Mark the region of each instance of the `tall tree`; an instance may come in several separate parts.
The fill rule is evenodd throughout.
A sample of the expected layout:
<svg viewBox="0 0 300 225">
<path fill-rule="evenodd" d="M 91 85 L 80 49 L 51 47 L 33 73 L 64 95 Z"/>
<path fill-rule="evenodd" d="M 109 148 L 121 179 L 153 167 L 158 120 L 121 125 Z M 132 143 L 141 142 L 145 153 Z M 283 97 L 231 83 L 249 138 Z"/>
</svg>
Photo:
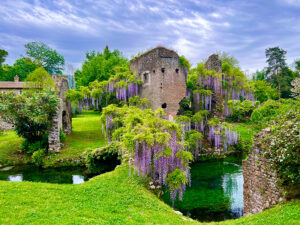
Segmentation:
<svg viewBox="0 0 300 225">
<path fill-rule="evenodd" d="M 2 67 L 2 63 L 4 62 L 6 57 L 7 57 L 8 53 L 8 52 L 2 49 L 0 49 L 0 67 Z"/>
<path fill-rule="evenodd" d="M 0 81 L 3 80 L 5 80 L 5 71 L 2 66 L 2 64 L 5 60 L 6 56 L 7 58 L 8 52 L 2 49 L 0 49 Z"/>
<path fill-rule="evenodd" d="M 65 61 L 63 56 L 59 54 L 56 50 L 52 49 L 48 46 L 45 44 L 41 42 L 33 42 L 25 44 L 26 51 L 26 55 L 30 57 L 36 61 L 37 63 L 41 63 L 41 64 L 45 69 L 48 73 L 62 73 L 62 71 L 64 67 Z"/>
<path fill-rule="evenodd" d="M 283 78 L 284 73 L 283 73 L 286 68 L 287 68 L 286 59 L 285 57 L 287 52 L 277 46 L 277 47 L 270 48 L 266 49 L 265 53 L 266 55 L 268 66 L 266 72 L 268 80 L 278 89 L 278 93 L 281 94 L 281 87 L 283 82 L 284 76 Z"/>
<path fill-rule="evenodd" d="M 119 50 L 110 51 L 107 45 L 103 52 L 96 52 L 94 51 L 86 53 L 86 59 L 83 64 L 81 70 L 76 70 L 74 76 L 75 74 L 76 87 L 83 86 L 88 86 L 90 82 L 97 80 L 99 81 L 108 80 L 110 76 L 115 74 L 116 72 L 114 68 L 117 66 L 128 66 L 128 59 L 125 58 Z"/>
<path fill-rule="evenodd" d="M 14 64 L 12 66 L 5 64 L 3 67 L 3 73 L 1 77 L 0 76 L 0 80 L 5 81 L 12 81 L 14 80 L 14 76 L 17 75 L 19 76 L 20 81 L 24 81 L 28 75 L 40 66 L 34 62 L 28 57 L 23 57 L 21 58 L 16 60 Z"/>
</svg>

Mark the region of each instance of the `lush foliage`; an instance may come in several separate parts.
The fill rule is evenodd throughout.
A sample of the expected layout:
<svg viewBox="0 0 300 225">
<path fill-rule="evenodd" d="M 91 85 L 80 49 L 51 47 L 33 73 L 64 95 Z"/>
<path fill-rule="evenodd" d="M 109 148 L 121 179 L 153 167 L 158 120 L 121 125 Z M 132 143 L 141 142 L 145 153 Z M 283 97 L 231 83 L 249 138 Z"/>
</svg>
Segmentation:
<svg viewBox="0 0 300 225">
<path fill-rule="evenodd" d="M 43 67 L 39 67 L 31 73 L 30 73 L 26 79 L 26 85 L 30 92 L 34 91 L 35 92 L 40 92 L 42 91 L 51 92 L 55 91 L 56 87 L 54 81 L 48 73 Z"/>
<path fill-rule="evenodd" d="M 142 82 L 137 79 L 136 75 L 132 74 L 127 66 L 118 66 L 114 67 L 115 75 L 112 75 L 108 81 L 105 80 L 100 82 L 96 80 L 90 83 L 88 87 L 82 86 L 77 90 L 70 90 L 67 94 L 67 99 L 78 105 L 79 113 L 81 113 L 83 108 L 89 109 L 92 108 L 99 110 L 101 110 L 102 106 L 107 106 L 108 104 L 117 103 L 121 101 L 127 102 L 132 97 L 133 97 L 129 103 L 129 104 L 144 107 L 148 105 L 148 101 L 145 99 L 141 99 L 137 96 L 139 86 Z"/>
<path fill-rule="evenodd" d="M 33 42 L 25 44 L 26 51 L 26 55 L 35 61 L 37 64 L 41 64 L 48 73 L 57 73 L 61 74 L 64 66 L 65 60 L 64 62 L 64 57 L 58 53 L 57 52 L 56 50 L 52 49 L 48 46 L 45 44 L 41 42 Z"/>
<path fill-rule="evenodd" d="M 119 157 L 119 147 L 118 143 L 112 142 L 105 146 L 100 148 L 92 149 L 88 149 L 83 153 L 85 166 L 86 166 L 91 173 L 98 174 L 104 169 L 103 167 L 104 161 L 109 164 L 113 167 L 112 169 L 118 164 L 120 163 Z"/>
<path fill-rule="evenodd" d="M 4 80 L 4 72 L 5 72 L 2 67 L 2 63 L 4 62 L 6 57 L 7 57 L 8 53 L 8 52 L 2 49 L 0 49 L 0 80 Z"/>
<path fill-rule="evenodd" d="M 25 146 L 30 147 L 35 150 L 39 149 L 44 142 L 45 137 L 48 133 L 48 131 L 52 123 L 52 118 L 56 115 L 56 111 L 59 103 L 57 96 L 54 94 L 46 92 L 37 93 L 33 93 L 25 93 L 21 95 L 16 95 L 12 93 L 2 93 L 0 96 L 0 116 L 11 123 L 15 125 L 15 129 L 18 135 L 25 138 L 27 143 Z M 32 147 L 36 145 L 38 147 Z"/>
<path fill-rule="evenodd" d="M 271 139 L 266 140 L 269 147 L 265 149 L 267 149 L 266 155 L 272 159 L 272 166 L 275 168 L 279 175 L 280 180 L 283 185 L 294 184 L 300 184 L 299 161 L 300 163 L 300 112 L 299 108 L 295 112 L 287 114 L 279 120 L 277 124 L 273 127 L 272 132 Z"/>
<path fill-rule="evenodd" d="M 223 111 L 226 116 L 232 115 L 232 107 L 227 103 L 231 100 L 242 100 L 246 99 L 250 100 L 254 100 L 251 88 L 244 74 L 238 67 L 234 68 L 228 63 L 223 63 L 222 68 L 223 74 L 220 74 L 213 70 L 207 70 L 204 64 L 199 63 L 196 68 L 192 69 L 189 73 L 187 81 L 187 86 L 190 92 L 194 93 L 196 99 L 192 99 L 195 103 L 199 104 L 201 109 L 212 111 L 212 99 L 213 95 L 221 96 L 224 104 L 223 109 L 219 109 L 219 111 Z"/>
<path fill-rule="evenodd" d="M 299 107 L 299 101 L 296 101 L 291 99 L 285 100 L 286 99 L 281 99 L 277 101 L 271 100 L 266 101 L 265 103 L 258 108 L 254 110 L 251 116 L 251 121 L 257 123 L 259 122 L 262 123 L 275 119 L 277 119 L 286 114 L 290 111 L 298 107 Z"/>
<path fill-rule="evenodd" d="M 239 63 L 239 62 L 234 56 L 230 55 L 227 53 L 225 52 L 219 51 L 216 53 L 219 57 L 219 58 L 222 62 L 222 64 L 225 63 L 229 64 L 232 68 L 237 67 L 238 67 Z"/>
<path fill-rule="evenodd" d="M 300 78 L 297 78 L 291 83 L 293 87 L 291 90 L 292 92 L 292 97 L 296 98 L 295 99 L 300 101 Z"/>
<path fill-rule="evenodd" d="M 258 106 L 258 102 L 251 101 L 247 100 L 241 102 L 237 101 L 229 101 L 229 103 L 228 103 L 232 109 L 232 115 L 229 116 L 228 119 L 229 120 L 233 122 L 245 122 L 249 120 L 252 113 Z"/>
<path fill-rule="evenodd" d="M 186 186 L 190 179 L 189 168 L 189 163 L 193 158 L 191 153 L 185 150 L 183 140 L 184 137 L 180 128 L 177 124 L 160 118 L 162 114 L 162 108 L 155 112 L 150 109 L 142 110 L 136 107 L 124 105 L 123 107 L 116 107 L 114 104 L 104 108 L 101 118 L 104 130 L 109 140 L 117 143 L 123 160 L 128 161 L 129 165 L 133 165 L 138 174 L 151 176 L 154 182 L 160 185 L 167 185 L 170 189 L 171 199 L 175 200 L 179 192 L 179 199 L 181 199 Z"/>
<path fill-rule="evenodd" d="M 257 80 L 252 83 L 252 84 L 254 92 L 254 95 L 257 100 L 261 103 L 266 101 L 269 99 L 277 100 L 279 97 L 279 95 L 276 89 L 271 87 L 272 86 L 268 85 L 267 81 L 263 80 Z"/>
<path fill-rule="evenodd" d="M 266 49 L 266 54 L 268 66 L 266 72 L 267 77 L 268 81 L 272 84 L 272 86 L 276 87 L 278 91 L 280 97 L 287 98 L 289 98 L 291 93 L 290 88 L 291 90 L 291 84 L 292 80 L 298 76 L 297 74 L 287 67 L 286 60 L 285 56 L 287 52 L 284 50 L 278 47 L 272 47 L 274 48 L 270 48 Z"/>
<path fill-rule="evenodd" d="M 16 60 L 14 64 L 12 66 L 6 65 L 3 66 L 3 70 L 4 70 L 3 76 L 0 76 L 0 80 L 7 81 L 13 81 L 15 76 L 18 75 L 20 81 L 24 81 L 31 72 L 32 72 L 40 66 L 35 62 L 34 62 L 28 57 L 23 57 L 21 58 Z"/>
<path fill-rule="evenodd" d="M 119 50 L 110 51 L 107 46 L 102 52 L 96 52 L 94 51 L 86 53 L 86 60 L 83 62 L 82 69 L 75 72 L 75 76 L 76 86 L 88 86 L 92 82 L 97 80 L 99 82 L 107 80 L 113 75 L 114 75 L 118 72 L 115 69 L 116 66 L 122 66 L 120 67 L 127 66 L 128 68 L 128 61 L 122 54 Z"/>
<path fill-rule="evenodd" d="M 183 68 L 189 70 L 191 67 L 191 65 L 189 61 L 183 56 L 183 55 L 179 57 L 179 65 Z"/>
</svg>

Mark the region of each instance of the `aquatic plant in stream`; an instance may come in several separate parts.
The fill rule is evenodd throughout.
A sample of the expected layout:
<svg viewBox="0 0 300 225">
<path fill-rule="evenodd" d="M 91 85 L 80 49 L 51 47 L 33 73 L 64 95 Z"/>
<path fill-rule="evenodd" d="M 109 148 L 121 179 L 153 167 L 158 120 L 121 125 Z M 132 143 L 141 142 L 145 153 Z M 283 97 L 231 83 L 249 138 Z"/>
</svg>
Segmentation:
<svg viewBox="0 0 300 225">
<path fill-rule="evenodd" d="M 189 163 L 193 158 L 192 154 L 186 150 L 182 141 L 183 133 L 180 127 L 174 123 L 160 118 L 161 110 L 154 112 L 150 109 L 142 110 L 134 106 L 128 106 L 118 107 L 113 104 L 103 109 L 103 113 L 101 119 L 104 130 L 108 136 L 110 136 L 113 142 L 118 142 L 120 147 L 120 151 L 123 161 L 128 162 L 129 166 L 134 168 L 139 176 L 148 176 L 152 178 L 153 182 L 157 183 L 161 186 L 167 186 L 171 192 L 171 197 L 173 201 L 178 197 L 181 199 L 186 186 L 190 181 Z"/>
</svg>

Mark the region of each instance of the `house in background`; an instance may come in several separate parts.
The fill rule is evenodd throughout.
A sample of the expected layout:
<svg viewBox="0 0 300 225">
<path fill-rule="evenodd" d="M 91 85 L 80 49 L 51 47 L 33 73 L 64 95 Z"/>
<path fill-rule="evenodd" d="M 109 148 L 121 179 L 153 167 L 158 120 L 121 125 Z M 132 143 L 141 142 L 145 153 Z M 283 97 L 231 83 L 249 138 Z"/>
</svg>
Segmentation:
<svg viewBox="0 0 300 225">
<path fill-rule="evenodd" d="M 25 82 L 21 82 L 20 83 L 19 78 L 17 74 L 14 78 L 14 81 L 1 81 L 0 84 L 0 92 L 4 92 L 11 91 L 17 94 L 21 94 L 23 89 L 27 88 L 25 84 Z"/>
</svg>

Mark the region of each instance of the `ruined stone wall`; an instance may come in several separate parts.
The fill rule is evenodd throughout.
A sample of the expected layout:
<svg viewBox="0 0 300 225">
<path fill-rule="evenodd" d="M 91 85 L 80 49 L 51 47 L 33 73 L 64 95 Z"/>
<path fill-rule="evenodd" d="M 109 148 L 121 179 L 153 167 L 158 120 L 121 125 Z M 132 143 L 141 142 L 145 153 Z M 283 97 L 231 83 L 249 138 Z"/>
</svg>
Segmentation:
<svg viewBox="0 0 300 225">
<path fill-rule="evenodd" d="M 56 86 L 57 86 L 58 90 L 58 95 L 60 99 L 60 104 L 57 110 L 57 114 L 53 120 L 53 126 L 50 128 L 48 138 L 49 147 L 49 151 L 54 153 L 58 152 L 61 148 L 60 133 L 60 129 L 62 129 L 64 133 L 69 134 L 72 132 L 72 124 L 71 105 L 69 101 L 67 101 L 66 97 L 66 93 L 68 90 L 68 79 L 64 77 L 59 76 L 55 76 L 54 78 Z"/>
<path fill-rule="evenodd" d="M 211 115 L 217 116 L 220 120 L 220 121 L 224 121 L 225 119 L 222 111 L 218 110 L 217 109 L 218 105 L 221 109 L 223 102 L 223 98 L 221 88 L 218 93 L 214 93 L 212 96 L 212 106 Z M 217 54 L 212 54 L 208 59 L 205 64 L 205 68 L 208 70 L 214 70 L 219 73 L 222 73 L 222 63 Z M 201 109 L 200 104 L 199 104 L 195 101 L 193 103 L 193 107 L 195 113 Z M 196 99 L 196 94 L 195 95 L 194 93 L 193 98 Z"/>
<path fill-rule="evenodd" d="M 179 107 L 179 102 L 185 97 L 186 93 L 186 72 L 180 67 L 179 62 L 179 58 L 176 52 L 162 47 L 158 47 L 132 60 L 130 64 L 130 68 L 133 73 L 137 75 L 144 83 L 139 93 L 142 98 L 148 98 L 150 101 L 150 107 L 154 110 L 161 107 L 165 110 L 167 118 L 172 119 L 173 116 L 177 114 Z"/>
<path fill-rule="evenodd" d="M 249 152 L 248 159 L 243 161 L 244 190 L 243 196 L 244 198 L 244 215 L 249 215 L 257 213 L 269 208 L 274 205 L 281 201 L 285 200 L 283 193 L 280 187 L 277 183 L 277 175 L 275 170 L 271 168 L 270 160 L 263 156 L 265 151 L 260 143 L 256 140 L 260 137 L 268 135 L 269 129 L 264 129 L 261 133 L 257 134 L 254 140 L 254 145 L 251 151 Z"/>
<path fill-rule="evenodd" d="M 6 122 L 5 121 L 1 121 L 1 116 L 0 118 L 0 130 L 2 130 L 6 131 L 14 129 L 14 125 Z"/>
</svg>

